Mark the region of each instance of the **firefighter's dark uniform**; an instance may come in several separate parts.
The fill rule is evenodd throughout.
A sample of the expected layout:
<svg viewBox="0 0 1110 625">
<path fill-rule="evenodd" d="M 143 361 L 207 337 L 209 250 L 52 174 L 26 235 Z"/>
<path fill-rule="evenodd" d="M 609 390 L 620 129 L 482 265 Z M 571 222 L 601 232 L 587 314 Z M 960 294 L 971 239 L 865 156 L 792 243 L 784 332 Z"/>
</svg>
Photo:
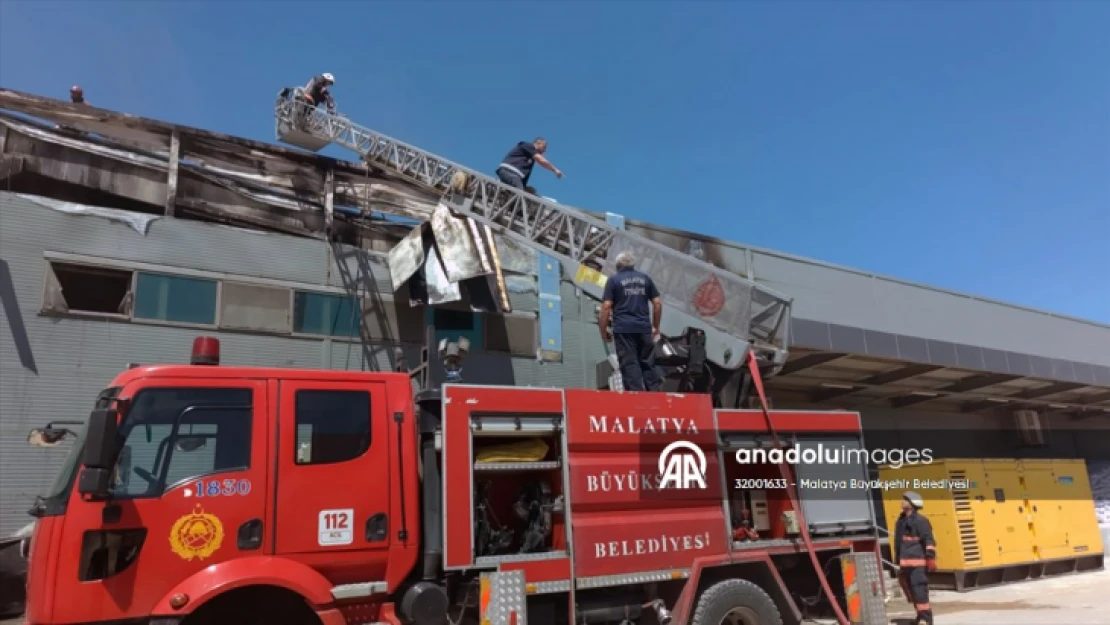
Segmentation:
<svg viewBox="0 0 1110 625">
<path fill-rule="evenodd" d="M 913 603 L 917 616 L 917 625 L 932 625 L 933 621 L 929 597 L 927 571 L 935 568 L 936 547 L 930 523 L 926 517 L 920 514 L 921 498 L 914 493 L 907 493 L 906 498 L 915 509 L 907 515 L 904 511 L 897 521 L 894 535 L 895 557 L 900 568 L 899 581 L 908 601 Z"/>
<path fill-rule="evenodd" d="M 321 104 L 325 104 L 330 112 L 334 112 L 335 108 L 335 102 L 331 95 L 326 81 L 322 75 L 312 78 L 305 89 L 305 96 L 313 106 L 317 106 Z"/>
</svg>

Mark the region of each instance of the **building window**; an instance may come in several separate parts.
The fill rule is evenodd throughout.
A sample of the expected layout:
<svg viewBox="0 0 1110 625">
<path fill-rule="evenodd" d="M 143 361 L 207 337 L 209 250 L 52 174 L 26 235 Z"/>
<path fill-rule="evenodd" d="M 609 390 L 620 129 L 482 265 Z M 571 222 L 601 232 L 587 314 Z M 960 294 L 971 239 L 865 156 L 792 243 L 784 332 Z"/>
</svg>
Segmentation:
<svg viewBox="0 0 1110 625">
<path fill-rule="evenodd" d="M 248 389 L 220 388 L 155 388 L 140 391 L 133 401 L 120 432 L 123 444 L 118 462 L 113 492 L 118 497 L 155 497 L 177 484 L 222 473 L 249 470 L 251 454 L 252 391 Z M 213 478 L 212 483 L 223 483 Z"/>
<path fill-rule="evenodd" d="M 297 390 L 295 396 L 296 442 L 295 455 L 297 465 L 337 463 L 352 460 L 362 455 L 369 449 L 371 441 L 371 399 L 368 391 L 313 390 Z"/>
<path fill-rule="evenodd" d="M 132 300 L 131 294 L 133 271 L 48 261 L 43 307 L 43 311 L 64 314 L 85 314 L 129 317 Z"/>
<path fill-rule="evenodd" d="M 254 285 L 224 281 L 221 288 L 220 303 L 220 328 L 247 330 L 286 334 L 292 330 L 292 290 L 287 288 Z"/>
<path fill-rule="evenodd" d="M 483 332 L 482 315 L 471 311 L 452 308 L 429 307 L 429 323 L 435 327 L 435 341 L 437 345 L 441 340 L 446 339 L 450 342 L 456 341 L 461 337 L 466 337 L 470 342 L 470 350 L 485 350 Z"/>
<path fill-rule="evenodd" d="M 297 333 L 341 337 L 356 337 L 360 336 L 361 308 L 358 298 L 301 291 L 296 291 L 294 300 L 293 331 Z"/>
<path fill-rule="evenodd" d="M 181 323 L 208 325 L 215 325 L 216 318 L 218 281 L 151 273 L 139 272 L 137 277 L 134 313 L 134 318 Z"/>
</svg>

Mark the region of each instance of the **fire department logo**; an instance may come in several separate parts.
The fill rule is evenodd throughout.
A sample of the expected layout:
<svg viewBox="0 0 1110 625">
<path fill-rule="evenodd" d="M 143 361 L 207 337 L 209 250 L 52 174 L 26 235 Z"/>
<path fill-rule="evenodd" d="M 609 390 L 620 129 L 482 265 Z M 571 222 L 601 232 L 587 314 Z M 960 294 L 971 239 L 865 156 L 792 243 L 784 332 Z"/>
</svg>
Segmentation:
<svg viewBox="0 0 1110 625">
<path fill-rule="evenodd" d="M 692 302 L 698 313 L 703 317 L 714 317 L 720 312 L 724 305 L 725 301 L 724 288 L 716 276 L 711 275 L 698 286 L 692 298 Z"/>
<path fill-rule="evenodd" d="M 221 521 L 214 515 L 205 513 L 199 503 L 192 513 L 181 517 L 172 526 L 169 538 L 172 551 L 186 561 L 190 561 L 195 558 L 203 560 L 214 554 L 221 546 L 224 536 L 224 531 Z"/>
</svg>

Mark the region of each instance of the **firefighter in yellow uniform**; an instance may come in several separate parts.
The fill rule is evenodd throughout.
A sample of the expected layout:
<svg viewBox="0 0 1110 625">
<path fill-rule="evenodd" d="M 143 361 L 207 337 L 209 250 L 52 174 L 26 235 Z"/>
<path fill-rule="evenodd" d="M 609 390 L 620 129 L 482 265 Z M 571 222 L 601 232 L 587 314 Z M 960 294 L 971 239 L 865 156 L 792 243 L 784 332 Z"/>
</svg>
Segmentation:
<svg viewBox="0 0 1110 625">
<path fill-rule="evenodd" d="M 929 599 L 927 571 L 934 571 L 936 567 L 936 547 L 931 525 L 927 518 L 919 512 L 924 506 L 923 498 L 917 493 L 909 491 L 903 494 L 902 511 L 896 525 L 893 544 L 895 551 L 894 557 L 899 566 L 899 581 L 907 600 L 913 603 L 916 613 L 916 625 L 933 625 L 933 620 Z"/>
</svg>

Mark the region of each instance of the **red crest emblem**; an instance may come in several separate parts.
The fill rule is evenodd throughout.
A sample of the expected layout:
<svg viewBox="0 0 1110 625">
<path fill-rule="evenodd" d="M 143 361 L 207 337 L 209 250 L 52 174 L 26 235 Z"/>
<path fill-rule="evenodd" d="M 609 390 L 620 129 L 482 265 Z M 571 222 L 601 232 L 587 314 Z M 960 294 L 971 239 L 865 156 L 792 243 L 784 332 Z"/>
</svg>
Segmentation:
<svg viewBox="0 0 1110 625">
<path fill-rule="evenodd" d="M 722 285 L 716 276 L 712 275 L 698 286 L 692 298 L 692 303 L 699 314 L 703 317 L 714 317 L 720 312 L 724 305 L 725 301 L 725 295 Z"/>
</svg>

